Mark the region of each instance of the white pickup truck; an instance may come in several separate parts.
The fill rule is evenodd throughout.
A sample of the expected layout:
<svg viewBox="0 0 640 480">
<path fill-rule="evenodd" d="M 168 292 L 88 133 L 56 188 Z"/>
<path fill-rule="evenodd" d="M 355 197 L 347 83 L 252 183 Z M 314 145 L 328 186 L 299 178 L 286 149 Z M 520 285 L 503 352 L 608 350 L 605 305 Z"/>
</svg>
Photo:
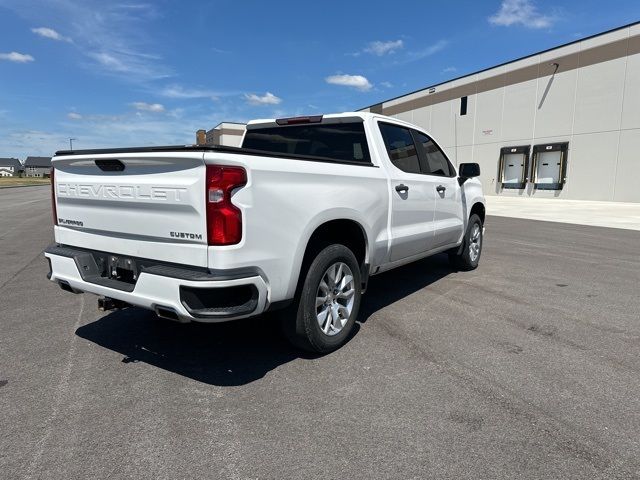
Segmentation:
<svg viewBox="0 0 640 480">
<path fill-rule="evenodd" d="M 247 317 L 278 309 L 285 334 L 297 347 L 324 353 L 343 345 L 353 327 L 368 277 L 439 252 L 447 252 L 455 268 L 466 270 L 476 268 L 481 254 L 485 208 L 477 163 L 461 163 L 457 170 L 427 132 L 406 122 L 372 113 L 344 113 L 330 115 L 253 121 L 248 124 L 241 148 L 199 145 L 57 152 L 53 159 L 52 188 L 55 241 L 44 253 L 50 264 L 49 278 L 71 293 L 88 292 L 98 295 L 103 309 L 137 306 L 155 311 L 158 316 L 179 321 L 219 322 Z"/>
</svg>

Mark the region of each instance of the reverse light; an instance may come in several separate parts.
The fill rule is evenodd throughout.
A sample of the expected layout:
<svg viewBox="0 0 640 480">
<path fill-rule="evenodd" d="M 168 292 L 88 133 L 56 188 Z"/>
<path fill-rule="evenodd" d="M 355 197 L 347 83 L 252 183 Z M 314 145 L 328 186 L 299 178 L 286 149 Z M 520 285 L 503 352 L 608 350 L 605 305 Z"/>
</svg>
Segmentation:
<svg viewBox="0 0 640 480">
<path fill-rule="evenodd" d="M 247 184 L 246 170 L 241 167 L 207 165 L 206 170 L 206 201 L 208 245 L 230 245 L 239 243 L 242 238 L 242 215 L 241 210 L 231 203 L 232 191 Z"/>
<path fill-rule="evenodd" d="M 52 212 L 53 218 L 53 224 L 58 226 L 57 213 L 55 193 L 55 169 L 53 166 L 50 171 L 51 193 Z"/>
</svg>

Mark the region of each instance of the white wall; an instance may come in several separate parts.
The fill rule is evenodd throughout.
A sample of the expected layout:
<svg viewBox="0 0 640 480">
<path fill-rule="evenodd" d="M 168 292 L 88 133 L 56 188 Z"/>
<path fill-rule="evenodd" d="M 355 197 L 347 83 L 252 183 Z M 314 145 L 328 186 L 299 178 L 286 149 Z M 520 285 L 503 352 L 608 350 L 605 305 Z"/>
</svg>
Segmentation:
<svg viewBox="0 0 640 480">
<path fill-rule="evenodd" d="M 459 116 L 460 99 L 456 98 L 392 115 L 427 129 L 455 163 L 474 161 L 480 164 L 485 194 L 558 198 L 640 202 L 640 92 L 640 24 L 524 59 L 439 86 L 438 93 L 464 84 L 475 85 L 475 93 L 468 95 L 467 115 Z M 500 149 L 505 146 L 544 144 L 555 142 L 569 142 L 567 182 L 561 191 L 535 190 L 532 185 L 520 191 L 499 188 L 496 182 Z M 403 101 L 428 97 L 429 93 L 424 91 L 383 104 L 384 108 L 401 105 Z"/>
</svg>

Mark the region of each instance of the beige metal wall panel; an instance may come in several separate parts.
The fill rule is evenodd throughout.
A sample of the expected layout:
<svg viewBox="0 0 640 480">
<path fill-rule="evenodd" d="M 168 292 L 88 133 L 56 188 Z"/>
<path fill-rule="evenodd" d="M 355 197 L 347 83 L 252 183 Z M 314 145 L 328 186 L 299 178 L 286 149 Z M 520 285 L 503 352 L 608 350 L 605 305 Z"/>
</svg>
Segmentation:
<svg viewBox="0 0 640 480">
<path fill-rule="evenodd" d="M 509 85 L 505 88 L 504 99 L 504 107 L 502 121 L 502 138 L 503 142 L 507 142 L 521 138 L 531 138 L 533 135 L 537 93 L 537 82 L 535 78 L 524 82 L 516 83 Z"/>
<path fill-rule="evenodd" d="M 454 150 L 453 154 L 449 158 L 452 163 L 457 167 L 462 163 L 468 163 L 473 161 L 473 145 L 467 145 L 465 146 L 458 146 L 458 148 Z M 484 173 L 481 169 L 481 174 L 485 174 Z"/>
<path fill-rule="evenodd" d="M 618 58 L 594 64 L 600 58 L 590 58 L 596 55 L 592 52 L 580 54 L 580 64 L 589 63 L 589 65 L 579 68 L 578 73 L 574 128 L 575 134 L 603 131 L 616 130 L 620 128 L 626 58 Z M 626 44 L 613 44 L 606 46 L 610 49 L 618 49 L 622 48 L 626 51 Z M 616 52 L 601 51 L 598 55 L 608 54 L 613 56 Z"/>
<path fill-rule="evenodd" d="M 452 113 L 452 101 L 447 101 L 432 106 L 431 125 L 430 131 L 441 147 L 446 147 L 454 145 L 454 119 Z"/>
<path fill-rule="evenodd" d="M 455 164 L 455 160 L 456 150 L 454 146 L 450 146 L 446 147 L 442 147 L 443 150 L 445 154 L 449 159 L 451 162 Z"/>
<path fill-rule="evenodd" d="M 622 116 L 621 129 L 640 128 L 640 35 L 630 38 L 628 46 L 630 55 L 627 59 Z"/>
<path fill-rule="evenodd" d="M 606 34 L 601 36 L 596 36 L 592 38 L 585 39 L 580 42 L 580 46 L 582 51 L 586 49 L 590 49 L 605 46 L 612 43 L 627 39 L 630 32 L 630 28 L 626 28 L 617 30 Z"/>
<path fill-rule="evenodd" d="M 389 100 L 383 103 L 383 108 L 387 108 L 410 101 L 418 100 L 428 95 L 428 90 L 420 90 L 420 91 L 408 94 L 393 100 Z"/>
<path fill-rule="evenodd" d="M 398 114 L 394 116 L 400 120 L 401 120 L 412 123 L 413 119 L 413 111 L 408 111 L 406 112 L 398 113 Z"/>
<path fill-rule="evenodd" d="M 541 76 L 537 83 L 537 94 L 535 106 L 535 137 L 543 137 L 563 135 L 570 135 L 572 131 L 576 82 L 578 59 L 578 54 L 566 57 L 554 74 L 556 67 L 551 63 L 541 63 L 539 67 Z"/>
<path fill-rule="evenodd" d="M 615 182 L 619 131 L 579 135 L 574 135 L 569 146 L 567 177 L 567 185 L 570 189 L 566 198 L 576 199 L 609 201 L 613 200 L 613 191 Z"/>
<path fill-rule="evenodd" d="M 483 144 L 500 142 L 502 138 L 501 132 L 502 122 L 502 115 L 504 96 L 504 88 L 500 87 L 495 89 L 479 93 L 476 97 L 477 110 L 475 116 L 475 134 L 474 138 L 476 144 Z"/>
<path fill-rule="evenodd" d="M 640 129 L 633 129 L 620 131 L 620 140 L 615 185 L 614 196 L 613 200 L 627 202 L 640 202 Z"/>
<path fill-rule="evenodd" d="M 473 146 L 473 162 L 479 163 L 481 172 L 480 179 L 482 184 L 483 190 L 486 195 L 496 195 L 497 175 L 497 163 L 499 156 L 499 151 L 500 147 L 496 144 L 477 144 Z"/>
<path fill-rule="evenodd" d="M 430 131 L 431 127 L 431 107 L 422 107 L 413 111 L 413 123 L 418 126 L 429 131 Z"/>
<path fill-rule="evenodd" d="M 572 44 L 563 46 L 563 47 L 540 53 L 538 56 L 538 60 L 539 64 L 543 65 L 547 64 L 558 63 L 562 66 L 568 64 L 576 65 L 576 63 L 572 62 L 570 58 L 577 55 L 581 50 L 581 42 Z"/>
</svg>

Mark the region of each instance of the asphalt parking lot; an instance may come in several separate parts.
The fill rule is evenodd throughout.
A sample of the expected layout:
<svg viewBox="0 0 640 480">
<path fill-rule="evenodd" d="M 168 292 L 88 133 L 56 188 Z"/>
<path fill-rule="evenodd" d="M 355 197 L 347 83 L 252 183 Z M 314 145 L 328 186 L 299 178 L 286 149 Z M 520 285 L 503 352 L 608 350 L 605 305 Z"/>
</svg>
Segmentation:
<svg viewBox="0 0 640 480">
<path fill-rule="evenodd" d="M 373 278 L 364 301 L 357 333 L 343 349 L 324 357 L 303 356 L 288 346 L 269 317 L 218 325 L 172 324 L 136 308 L 105 314 L 96 310 L 96 296 L 67 294 L 46 280 L 47 265 L 40 252 L 53 240 L 48 187 L 0 189 L 0 429 L 0 478 L 230 478 L 237 479 L 506 478 L 640 478 L 640 232 L 494 217 L 489 217 L 480 268 L 473 272 L 453 272 L 442 255 Z"/>
</svg>

